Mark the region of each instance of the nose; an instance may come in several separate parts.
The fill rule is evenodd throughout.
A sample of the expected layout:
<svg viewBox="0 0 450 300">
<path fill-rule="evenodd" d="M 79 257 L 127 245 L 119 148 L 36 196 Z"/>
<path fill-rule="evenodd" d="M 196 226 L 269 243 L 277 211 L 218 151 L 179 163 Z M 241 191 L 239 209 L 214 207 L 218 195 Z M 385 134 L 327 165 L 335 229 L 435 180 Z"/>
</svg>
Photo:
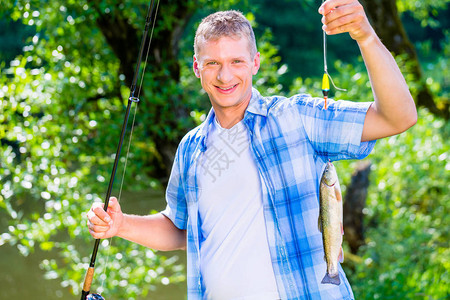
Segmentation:
<svg viewBox="0 0 450 300">
<path fill-rule="evenodd" d="M 227 83 L 231 81 L 233 79 L 233 75 L 232 71 L 230 67 L 224 64 L 224 65 L 221 66 L 219 71 L 217 75 L 217 80 L 223 83 Z"/>
</svg>

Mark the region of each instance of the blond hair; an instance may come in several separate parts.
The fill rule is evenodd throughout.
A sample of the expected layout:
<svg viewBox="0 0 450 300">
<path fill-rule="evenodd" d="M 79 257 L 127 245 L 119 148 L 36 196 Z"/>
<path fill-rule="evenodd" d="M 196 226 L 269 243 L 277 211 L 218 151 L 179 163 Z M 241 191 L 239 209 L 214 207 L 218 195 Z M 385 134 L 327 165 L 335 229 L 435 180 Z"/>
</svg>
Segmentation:
<svg viewBox="0 0 450 300">
<path fill-rule="evenodd" d="M 255 36 L 252 27 L 250 23 L 241 12 L 233 10 L 229 10 L 227 11 L 220 11 L 212 14 L 204 18 L 198 27 L 195 35 L 194 48 L 195 55 L 197 56 L 200 51 L 200 44 L 207 41 L 217 40 L 223 37 L 241 38 L 244 37 L 249 41 L 249 50 L 252 58 L 257 52 Z"/>
</svg>

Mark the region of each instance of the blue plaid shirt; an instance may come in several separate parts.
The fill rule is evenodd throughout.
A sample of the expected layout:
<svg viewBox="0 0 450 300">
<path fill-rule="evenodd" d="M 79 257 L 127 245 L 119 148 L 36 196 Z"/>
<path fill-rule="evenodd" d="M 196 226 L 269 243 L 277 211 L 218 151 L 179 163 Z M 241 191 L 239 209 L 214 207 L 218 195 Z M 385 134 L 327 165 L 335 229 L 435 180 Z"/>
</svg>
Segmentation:
<svg viewBox="0 0 450 300">
<path fill-rule="evenodd" d="M 319 199 L 319 184 L 322 173 L 328 160 L 361 159 L 367 156 L 373 148 L 375 141 L 360 142 L 366 113 L 371 103 L 358 103 L 346 101 L 331 101 L 327 110 L 323 110 L 324 100 L 303 94 L 289 98 L 279 97 L 262 97 L 258 91 L 253 89 L 252 96 L 243 120 L 250 134 L 251 151 L 255 160 L 262 182 L 263 203 L 268 242 L 274 271 L 280 297 L 284 299 L 353 299 L 353 294 L 341 266 L 339 270 L 342 283 L 338 286 L 320 283 L 326 272 L 322 239 L 322 235 L 318 229 Z M 198 206 L 199 191 L 197 179 L 199 172 L 201 157 L 205 152 L 208 133 L 215 116 L 212 108 L 205 121 L 186 135 L 181 141 L 176 154 L 166 194 L 167 206 L 163 213 L 179 228 L 187 231 L 187 280 L 189 300 L 204 299 L 205 289 L 200 271 L 200 248 L 202 237 Z"/>
</svg>

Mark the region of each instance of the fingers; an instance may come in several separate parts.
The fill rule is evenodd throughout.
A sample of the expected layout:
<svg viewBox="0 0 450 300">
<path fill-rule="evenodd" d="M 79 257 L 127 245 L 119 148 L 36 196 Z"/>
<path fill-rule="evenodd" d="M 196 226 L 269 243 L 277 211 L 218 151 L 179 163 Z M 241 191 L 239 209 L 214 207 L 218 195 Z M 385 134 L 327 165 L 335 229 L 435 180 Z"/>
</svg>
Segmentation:
<svg viewBox="0 0 450 300">
<path fill-rule="evenodd" d="M 347 5 L 358 1 L 352 0 L 329 0 L 322 3 L 322 4 L 319 8 L 319 13 L 323 15 L 327 15 L 338 7 Z"/>
<path fill-rule="evenodd" d="M 356 31 L 356 28 L 360 29 L 358 23 L 353 21 L 349 21 L 349 22 L 342 23 L 340 22 L 336 22 L 332 24 L 323 26 L 323 30 L 329 35 L 333 35 L 342 33 L 347 32 L 351 32 Z"/>
<path fill-rule="evenodd" d="M 88 223 L 89 233 L 96 239 L 101 239 L 110 237 L 111 236 L 107 236 L 107 234 L 110 228 L 110 226 L 106 226 L 94 225 L 90 223 Z"/>
<path fill-rule="evenodd" d="M 360 23 L 364 20 L 365 16 L 363 8 L 358 2 L 354 2 L 343 6 L 340 6 L 331 11 L 327 14 L 322 17 L 323 28 L 327 33 L 332 32 L 338 33 L 346 31 L 349 27 L 348 25 L 352 25 Z"/>
<path fill-rule="evenodd" d="M 327 14 L 322 16 L 322 24 L 330 25 L 335 22 L 339 22 L 342 25 L 346 23 L 350 23 L 355 20 L 361 20 L 364 16 L 364 11 L 362 6 L 357 2 L 342 6 L 340 6 L 334 9 Z"/>
<path fill-rule="evenodd" d="M 107 212 L 104 211 L 102 203 L 94 203 L 91 208 L 87 214 L 88 219 L 90 223 L 97 225 L 105 225 L 109 224 L 112 220 L 110 216 Z"/>
<path fill-rule="evenodd" d="M 352 38 L 358 41 L 366 40 L 369 36 L 374 34 L 372 27 L 370 25 L 365 13 L 362 5 L 357 0 L 328 0 L 318 9 L 323 15 L 322 19 L 323 29 L 328 35 L 332 35 L 345 32 L 349 32 Z"/>
<path fill-rule="evenodd" d="M 120 206 L 118 201 L 116 197 L 110 197 L 110 198 L 107 211 L 112 213 L 116 213 L 121 212 Z"/>
<path fill-rule="evenodd" d="M 114 223 L 113 219 L 117 213 L 121 213 L 120 205 L 115 197 L 111 197 L 109 203 L 107 212 L 104 211 L 104 205 L 101 203 L 94 203 L 91 208 L 87 214 L 88 219 L 87 223 L 89 230 L 90 234 L 96 239 L 103 238 L 108 238 L 111 234 L 110 230 Z"/>
</svg>

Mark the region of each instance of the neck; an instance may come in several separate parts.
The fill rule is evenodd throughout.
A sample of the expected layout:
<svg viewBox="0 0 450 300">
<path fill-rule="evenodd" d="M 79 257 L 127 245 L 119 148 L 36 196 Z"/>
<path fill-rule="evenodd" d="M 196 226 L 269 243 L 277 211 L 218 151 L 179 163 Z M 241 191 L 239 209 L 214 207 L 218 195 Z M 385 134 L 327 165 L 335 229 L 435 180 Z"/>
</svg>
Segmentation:
<svg viewBox="0 0 450 300">
<path fill-rule="evenodd" d="M 240 103 L 236 106 L 228 107 L 221 107 L 217 105 L 213 104 L 214 111 L 216 115 L 217 120 L 222 128 L 228 129 L 232 127 L 243 119 L 246 110 L 250 101 L 250 97 L 249 99 Z"/>
<path fill-rule="evenodd" d="M 239 122 L 243 119 L 244 113 L 245 111 L 239 114 L 230 114 L 219 112 L 218 113 L 215 109 L 216 117 L 216 118 L 218 122 L 222 128 L 229 129 Z"/>
</svg>

